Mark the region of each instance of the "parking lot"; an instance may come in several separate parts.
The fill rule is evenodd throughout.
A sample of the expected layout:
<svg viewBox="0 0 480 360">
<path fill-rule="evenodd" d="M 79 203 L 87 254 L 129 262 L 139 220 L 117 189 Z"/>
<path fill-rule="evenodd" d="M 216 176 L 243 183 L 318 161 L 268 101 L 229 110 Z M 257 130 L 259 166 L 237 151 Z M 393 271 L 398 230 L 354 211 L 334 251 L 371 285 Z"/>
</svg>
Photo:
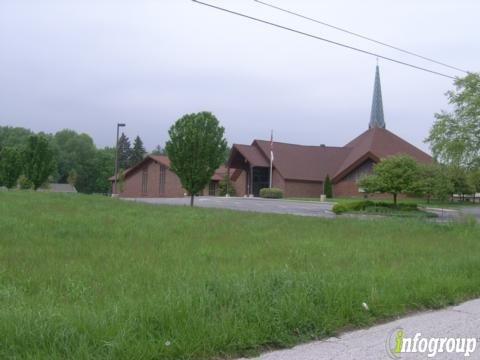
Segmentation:
<svg viewBox="0 0 480 360">
<path fill-rule="evenodd" d="M 197 197 L 195 200 L 195 206 L 210 208 L 221 208 L 242 211 L 270 213 L 289 214 L 305 216 L 334 217 L 336 216 L 331 212 L 332 204 L 312 201 L 274 200 L 255 198 L 240 198 L 234 197 L 230 198 L 218 197 Z M 189 206 L 191 198 L 185 197 L 183 198 L 145 198 L 125 199 L 132 201 L 154 204 L 159 204 L 185 206 Z"/>
</svg>

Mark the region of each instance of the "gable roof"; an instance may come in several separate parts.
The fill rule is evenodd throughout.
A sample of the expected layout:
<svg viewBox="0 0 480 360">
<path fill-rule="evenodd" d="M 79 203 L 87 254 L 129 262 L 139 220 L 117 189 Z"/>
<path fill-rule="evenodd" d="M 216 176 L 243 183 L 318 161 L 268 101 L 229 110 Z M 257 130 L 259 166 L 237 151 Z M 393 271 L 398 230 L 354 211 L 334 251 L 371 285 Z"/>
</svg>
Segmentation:
<svg viewBox="0 0 480 360">
<path fill-rule="evenodd" d="M 274 158 L 274 166 L 284 179 L 291 180 L 314 181 L 324 181 L 327 174 L 332 177 L 337 171 L 339 166 L 347 156 L 350 150 L 342 147 L 316 146 L 308 146 L 284 143 L 274 142 L 273 148 Z M 255 140 L 253 144 L 257 146 L 262 152 L 264 156 L 269 158 L 270 154 L 270 141 L 259 140 Z"/>
<path fill-rule="evenodd" d="M 240 153 L 252 166 L 257 167 L 269 167 L 269 161 L 265 154 L 256 146 L 251 145 L 233 144 L 231 153 L 230 158 L 234 157 L 236 152 Z"/>
<path fill-rule="evenodd" d="M 145 163 L 149 161 L 153 161 L 160 164 L 166 166 L 169 170 L 170 166 L 170 159 L 165 155 L 147 155 L 143 160 L 134 166 L 125 170 L 124 174 L 126 179 L 138 169 L 142 167 Z M 212 175 L 212 180 L 221 180 L 227 172 L 225 165 L 221 165 L 215 172 L 213 176 Z M 112 176 L 108 179 L 111 181 L 115 181 L 115 176 Z"/>
<path fill-rule="evenodd" d="M 389 155 L 404 154 L 411 156 L 421 163 L 431 163 L 432 159 L 429 155 L 384 128 L 371 128 L 353 140 L 343 147 L 317 146 L 311 146 L 274 142 L 273 146 L 274 158 L 273 166 L 285 180 L 309 181 L 322 182 L 328 174 L 336 183 L 368 159 L 378 162 Z M 254 140 L 251 145 L 233 145 L 229 162 L 231 166 L 236 155 L 241 154 L 253 167 L 269 167 L 270 151 L 270 141 L 262 140 Z"/>
<path fill-rule="evenodd" d="M 338 170 L 335 174 L 333 180 L 338 181 L 345 176 L 360 164 L 358 163 L 368 158 L 377 162 L 389 156 L 401 154 L 408 155 L 412 157 L 421 163 L 432 163 L 432 157 L 386 129 L 378 128 L 371 128 L 344 146 L 350 149 L 349 154 L 340 166 Z"/>
</svg>

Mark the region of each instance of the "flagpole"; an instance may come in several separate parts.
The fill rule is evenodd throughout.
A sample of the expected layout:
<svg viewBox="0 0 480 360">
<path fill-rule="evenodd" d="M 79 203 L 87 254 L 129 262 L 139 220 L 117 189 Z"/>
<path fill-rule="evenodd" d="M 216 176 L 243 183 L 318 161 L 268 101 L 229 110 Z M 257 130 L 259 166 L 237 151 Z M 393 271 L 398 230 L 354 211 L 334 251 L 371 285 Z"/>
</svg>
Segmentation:
<svg viewBox="0 0 480 360">
<path fill-rule="evenodd" d="M 271 136 L 270 153 L 270 168 L 269 187 L 272 188 L 273 178 L 273 141 L 273 129 L 271 132 Z"/>
</svg>

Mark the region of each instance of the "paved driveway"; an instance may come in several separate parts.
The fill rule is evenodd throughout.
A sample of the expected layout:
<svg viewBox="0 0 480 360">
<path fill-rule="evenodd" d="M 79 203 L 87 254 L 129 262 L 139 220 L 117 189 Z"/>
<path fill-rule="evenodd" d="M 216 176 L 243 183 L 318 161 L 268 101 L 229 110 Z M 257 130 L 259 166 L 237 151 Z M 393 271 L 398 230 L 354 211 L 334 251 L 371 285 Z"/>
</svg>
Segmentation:
<svg viewBox="0 0 480 360">
<path fill-rule="evenodd" d="M 211 208 L 221 208 L 242 211 L 248 211 L 268 213 L 290 214 L 308 216 L 315 216 L 332 218 L 336 216 L 331 211 L 332 205 L 328 203 L 301 201 L 279 200 L 272 200 L 256 198 L 244 198 L 204 197 L 197 197 L 195 200 L 195 206 Z M 147 198 L 125 199 L 128 200 L 153 204 L 180 205 L 185 206 L 189 205 L 190 199 L 186 197 L 184 198 Z"/>
<path fill-rule="evenodd" d="M 480 353 L 480 300 L 473 300 L 457 306 L 438 311 L 433 311 L 417 314 L 394 321 L 369 328 L 346 333 L 337 337 L 298 346 L 291 349 L 272 352 L 263 355 L 253 360 L 357 360 L 402 359 L 429 359 L 428 354 L 433 352 L 394 354 L 389 356 L 387 351 L 394 346 L 395 337 L 394 333 L 396 329 L 403 329 L 407 338 L 413 338 L 417 333 L 421 333 L 421 339 L 442 338 L 473 338 L 477 339 L 475 350 L 469 357 L 465 357 L 464 353 L 450 353 L 446 350 L 442 353 L 437 353 L 434 359 L 480 359 Z"/>
<path fill-rule="evenodd" d="M 476 219 L 480 221 L 480 206 L 467 206 L 469 207 L 465 207 L 461 208 L 461 212 L 462 214 L 475 217 Z"/>
</svg>

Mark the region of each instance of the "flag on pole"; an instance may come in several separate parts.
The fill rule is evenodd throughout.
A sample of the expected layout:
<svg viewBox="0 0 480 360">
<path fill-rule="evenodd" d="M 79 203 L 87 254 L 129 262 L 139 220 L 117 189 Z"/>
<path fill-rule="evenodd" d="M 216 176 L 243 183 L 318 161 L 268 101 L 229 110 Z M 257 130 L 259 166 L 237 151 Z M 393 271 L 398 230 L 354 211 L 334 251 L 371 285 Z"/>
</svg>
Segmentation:
<svg viewBox="0 0 480 360">
<path fill-rule="evenodd" d="M 274 145 L 273 140 L 273 129 L 271 132 L 270 151 L 270 170 L 269 183 L 269 187 L 272 188 L 273 184 L 273 166 L 274 156 L 273 149 Z"/>
<path fill-rule="evenodd" d="M 274 159 L 274 155 L 273 151 L 274 147 L 273 136 L 273 129 L 271 132 L 270 152 L 270 156 L 272 163 Z"/>
</svg>

